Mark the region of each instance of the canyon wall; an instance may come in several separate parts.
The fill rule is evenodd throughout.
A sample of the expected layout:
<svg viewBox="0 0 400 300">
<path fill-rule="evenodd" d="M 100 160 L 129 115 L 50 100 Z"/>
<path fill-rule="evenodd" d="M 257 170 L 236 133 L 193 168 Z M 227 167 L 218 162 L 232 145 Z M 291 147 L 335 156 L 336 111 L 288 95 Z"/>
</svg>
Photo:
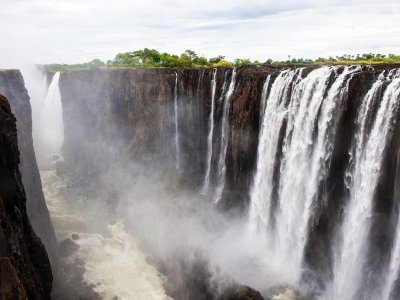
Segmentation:
<svg viewBox="0 0 400 300">
<path fill-rule="evenodd" d="M 68 72 L 61 74 L 60 87 L 64 111 L 65 141 L 63 152 L 66 165 L 77 159 L 81 166 L 92 164 L 91 170 L 106 168 L 125 155 L 162 167 L 167 171 L 179 171 L 186 184 L 197 190 L 202 191 L 207 165 L 207 143 L 210 128 L 209 117 L 213 106 L 214 129 L 211 136 L 210 181 L 213 190 L 221 175 L 220 164 L 224 136 L 223 125 L 225 108 L 227 112 L 226 156 L 222 155 L 224 180 L 220 199 L 215 199 L 221 209 L 247 213 L 249 206 L 254 175 L 256 170 L 260 131 L 263 110 L 262 94 L 270 92 L 272 83 L 284 70 L 295 71 L 296 75 L 287 85 L 288 92 L 283 95 L 286 115 L 291 101 L 290 94 L 296 83 L 321 66 L 260 66 L 239 68 L 235 73 L 230 69 L 218 69 L 215 74 L 216 86 L 214 97 L 212 87 L 213 69 L 105 69 L 85 71 Z M 376 100 L 382 98 L 384 89 L 390 82 L 390 71 L 400 67 L 396 65 L 366 65 L 347 68 L 338 66 L 330 68 L 326 91 L 335 87 L 343 100 L 338 108 L 338 114 L 332 116 L 336 134 L 329 136 L 329 157 L 326 169 L 322 175 L 318 175 L 313 212 L 307 226 L 304 251 L 302 255 L 303 280 L 324 290 L 334 276 L 333 252 L 337 234 L 340 230 L 349 200 L 348 174 L 352 169 L 352 150 L 357 140 L 357 124 L 361 108 L 368 92 L 383 73 L 388 78 Z M 391 250 L 394 246 L 397 219 L 399 184 L 398 167 L 400 127 L 397 114 L 393 121 L 395 127 L 384 143 L 377 187 L 374 192 L 370 227 L 366 244 L 368 262 L 364 268 L 366 286 L 373 287 L 388 267 Z M 290 143 L 290 139 L 284 142 L 288 119 L 284 116 L 278 138 L 277 149 L 274 158 L 269 164 L 273 165 L 272 212 L 274 221 L 276 207 L 279 200 L 278 190 L 281 180 L 280 175 L 285 143 Z M 317 139 L 318 127 L 324 125 L 316 122 L 311 129 L 313 133 L 312 139 Z M 103 151 L 113 151 L 109 162 L 104 163 Z M 373 119 L 377 113 L 377 108 L 373 108 L 368 118 Z M 334 86 L 340 76 L 344 81 L 343 86 Z M 232 82 L 234 88 L 230 96 L 228 90 Z M 369 121 L 367 130 L 371 130 L 373 121 Z M 271 84 L 264 89 L 268 77 Z M 179 164 L 175 163 L 179 152 Z M 322 111 L 317 111 L 317 120 Z M 306 177 L 312 174 L 302 174 Z"/>
<path fill-rule="evenodd" d="M 45 248 L 32 229 L 26 210 L 27 199 L 19 168 L 20 160 L 20 152 L 18 147 L 16 119 L 13 114 L 9 103 L 4 96 L 0 94 L 0 217 L 1 221 L 0 234 L 0 278 L 1 286 L 0 295 L 5 299 L 50 299 L 50 294 L 52 287 L 52 272 Z"/>
<path fill-rule="evenodd" d="M 211 106 L 211 82 L 213 69 L 132 69 L 126 68 L 79 71 L 62 73 L 60 81 L 65 127 L 65 140 L 63 152 L 66 165 L 76 159 L 80 164 L 79 168 L 86 169 L 87 164 L 96 165 L 88 170 L 104 167 L 104 163 L 98 163 L 97 157 L 104 158 L 103 151 L 114 151 L 112 161 L 123 153 L 135 159 L 160 164 L 165 168 L 174 169 L 175 146 L 174 141 L 175 130 L 174 123 L 174 94 L 175 76 L 178 75 L 177 95 L 178 99 L 179 140 L 182 171 L 191 186 L 200 189 L 203 183 L 206 167 L 208 123 Z M 220 205 L 225 208 L 233 208 L 246 209 L 249 202 L 249 192 L 256 163 L 260 123 L 260 108 L 263 85 L 269 74 L 273 80 L 283 69 L 296 67 L 263 66 L 240 68 L 237 72 L 234 92 L 230 100 L 229 115 L 229 133 L 226 157 L 226 180 Z M 357 107 L 377 76 L 384 70 L 390 70 L 393 66 L 365 67 L 351 79 L 349 94 L 346 101 L 346 112 L 339 122 L 341 130 L 340 139 L 335 147 L 333 169 L 329 181 L 340 180 L 341 164 L 345 163 L 351 139 Z M 212 145 L 211 181 L 216 181 L 221 134 L 220 130 L 225 91 L 223 85 L 225 81 L 229 84 L 231 69 L 217 69 L 214 113 L 214 131 Z M 331 195 L 340 195 L 340 183 L 332 182 Z M 316 66 L 304 67 L 303 74 L 311 72 Z M 105 147 L 98 147 L 103 142 Z"/>
<path fill-rule="evenodd" d="M 124 154 L 136 160 L 148 162 L 167 170 L 174 170 L 176 146 L 174 142 L 175 129 L 174 92 L 176 73 L 178 77 L 177 91 L 178 101 L 179 137 L 181 168 L 185 179 L 190 186 L 200 188 L 203 182 L 206 165 L 208 122 L 211 106 L 211 81 L 213 69 L 127 69 L 120 69 L 80 71 L 62 73 L 60 81 L 60 89 L 62 97 L 65 128 L 65 138 L 63 153 L 66 165 L 75 160 L 80 162 L 80 166 L 74 166 L 75 171 L 94 170 L 105 166 L 106 162 L 99 163 L 98 159 L 104 160 L 104 151 L 112 151 L 110 163 L 115 163 L 115 159 Z M 249 71 L 245 70 L 238 75 L 238 93 L 233 95 L 230 116 L 232 126 L 230 130 L 230 140 L 227 157 L 228 175 L 227 185 L 229 189 L 223 201 L 228 207 L 243 206 L 242 202 L 248 201 L 247 192 L 250 183 L 256 155 L 258 127 L 258 106 L 259 86 L 252 81 L 254 76 L 246 77 Z M 215 178 L 221 134 L 220 130 L 225 92 L 223 89 L 224 79 L 229 82 L 231 69 L 219 69 L 216 78 L 215 132 L 213 142 L 212 172 L 211 177 Z M 87 168 L 88 163 L 97 167 Z"/>
<path fill-rule="evenodd" d="M 36 233 L 43 242 L 48 252 L 54 269 L 57 265 L 56 252 L 57 246 L 54 231 L 44 197 L 39 171 L 33 146 L 32 129 L 32 113 L 29 96 L 25 87 L 24 80 L 19 70 L 6 70 L 0 72 L 0 92 L 6 96 L 10 104 L 13 113 L 17 120 L 18 146 L 21 153 L 20 158 L 20 170 L 27 199 L 27 210 L 30 221 Z"/>
</svg>

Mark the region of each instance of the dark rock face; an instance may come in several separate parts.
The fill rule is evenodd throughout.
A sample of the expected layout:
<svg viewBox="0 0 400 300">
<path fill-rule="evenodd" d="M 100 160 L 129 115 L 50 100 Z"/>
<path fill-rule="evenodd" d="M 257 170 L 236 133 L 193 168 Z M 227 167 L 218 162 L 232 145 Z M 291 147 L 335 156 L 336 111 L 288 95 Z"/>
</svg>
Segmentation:
<svg viewBox="0 0 400 300">
<path fill-rule="evenodd" d="M 50 264 L 44 246 L 31 227 L 26 210 L 26 196 L 18 166 L 20 162 L 19 157 L 20 153 L 18 148 L 16 120 L 11 111 L 10 105 L 5 97 L 1 95 L 0 98 L 0 218 L 1 222 L 0 233 L 0 255 L 4 264 L 1 269 L 2 276 L 5 276 L 11 280 L 11 293 L 19 299 L 24 299 L 23 289 L 26 291 L 26 296 L 30 299 L 50 299 L 50 294 L 52 287 L 52 274 Z M 4 273 L 13 273 L 12 268 L 16 269 L 16 274 L 12 275 Z M 17 278 L 21 281 L 23 287 L 19 286 Z M 1 287 L 7 289 L 7 286 L 3 286 L 4 280 Z"/>
<path fill-rule="evenodd" d="M 203 182 L 206 165 L 208 122 L 211 106 L 211 81 L 213 69 L 182 69 L 177 71 L 169 69 L 112 69 L 72 72 L 61 74 L 60 89 L 62 97 L 65 128 L 65 138 L 63 153 L 66 165 L 73 161 L 80 161 L 78 169 L 74 166 L 75 172 L 83 174 L 90 170 L 108 169 L 103 157 L 112 157 L 109 163 L 115 164 L 120 158 L 128 156 L 135 159 L 158 165 L 167 170 L 175 168 L 175 147 L 174 140 L 175 130 L 174 91 L 176 71 L 178 75 L 177 93 L 178 97 L 179 141 L 181 152 L 181 164 L 185 179 L 191 187 L 199 188 Z M 228 165 L 227 178 L 227 185 L 229 192 L 225 196 L 224 206 L 233 206 L 247 200 L 247 188 L 250 182 L 256 154 L 258 128 L 257 93 L 253 89 L 252 77 L 242 80 L 247 74 L 238 73 L 240 84 L 237 91 L 247 84 L 243 91 L 233 97 L 230 115 L 232 125 L 227 158 Z M 231 70 L 219 69 L 217 75 L 217 81 L 215 101 L 215 120 L 211 177 L 215 178 L 216 167 L 218 158 L 223 101 L 222 88 L 225 78 Z M 251 104 L 246 104 L 250 98 Z"/>
<path fill-rule="evenodd" d="M 99 166 L 96 151 L 107 151 L 108 147 L 92 149 L 90 145 L 98 145 L 97 141 L 106 140 L 108 145 L 122 136 L 122 142 L 118 142 L 118 152 L 153 163 L 168 162 L 161 165 L 167 169 L 174 169 L 175 146 L 174 141 L 174 97 L 175 69 L 110 69 L 64 73 L 61 77 L 60 87 L 62 98 L 66 131 L 64 150 L 66 162 L 76 159 L 82 164 L 90 163 Z M 344 179 L 349 165 L 349 152 L 354 141 L 358 108 L 365 95 L 382 71 L 400 67 L 399 65 L 364 66 L 350 79 L 348 92 L 338 124 L 338 132 L 334 141 L 331 165 L 326 180 L 320 183 L 318 192 L 319 202 L 318 213 L 311 224 L 304 255 L 304 279 L 321 289 L 332 279 L 332 245 L 335 233 L 341 224 L 349 192 Z M 249 192 L 256 164 L 260 121 L 260 107 L 263 84 L 269 74 L 273 79 L 283 68 L 278 66 L 243 67 L 237 70 L 236 82 L 229 109 L 229 135 L 226 159 L 226 183 L 219 206 L 225 210 L 245 212 L 249 202 Z M 208 122 L 211 106 L 211 80 L 214 69 L 184 69 L 176 71 L 178 75 L 178 97 L 181 159 L 183 176 L 189 185 L 195 188 L 201 188 L 206 168 Z M 367 286 L 375 287 L 387 265 L 399 209 L 399 169 L 400 125 L 397 126 L 391 139 L 387 142 L 379 182 L 375 195 L 371 230 L 367 247 L 371 254 L 365 271 Z M 220 148 L 223 101 L 223 84 L 230 81 L 231 70 L 217 69 L 214 119 L 213 152 L 211 170 L 211 182 L 215 181 Z M 306 66 L 302 74 L 307 74 L 319 66 Z M 274 163 L 275 169 L 279 171 L 279 158 Z M 279 185 L 279 174 L 275 174 L 275 180 Z M 89 141 L 77 147 L 78 141 Z M 281 156 L 282 144 L 278 150 L 277 156 Z M 343 68 L 339 68 L 338 73 L 343 72 Z M 374 291 L 364 291 L 370 294 Z"/>
<path fill-rule="evenodd" d="M 82 163 L 78 171 L 91 170 L 96 170 L 107 167 L 107 162 L 99 163 L 95 160 L 100 157 L 117 157 L 123 154 L 128 154 L 132 157 L 146 161 L 153 160 L 156 156 L 160 161 L 174 156 L 174 152 L 167 151 L 169 142 L 168 135 L 174 124 L 167 120 L 173 112 L 170 103 L 173 93 L 175 74 L 171 72 L 158 70 L 142 70 L 123 69 L 119 70 L 85 71 L 62 74 L 60 82 L 60 90 L 62 94 L 64 121 L 65 125 L 65 139 L 63 149 L 64 158 L 67 165 L 72 161 Z"/>
<path fill-rule="evenodd" d="M 10 261 L 8 257 L 2 257 L 0 260 L 0 299 L 7 299 L 26 300 L 28 299 L 26 293 L 25 289 L 22 284 L 18 277 L 17 273 Z"/>
<path fill-rule="evenodd" d="M 99 159 L 104 160 L 104 152 L 111 151 L 113 164 L 122 154 L 149 162 L 160 163 L 168 169 L 174 169 L 175 146 L 174 141 L 174 95 L 175 71 L 178 75 L 178 98 L 179 142 L 181 150 L 181 165 L 185 180 L 193 187 L 200 188 L 203 182 L 206 166 L 208 123 L 211 106 L 211 80 L 214 69 L 181 69 L 176 71 L 171 69 L 110 69 L 73 72 L 63 73 L 60 80 L 60 88 L 64 110 L 65 133 L 64 156 L 66 163 L 78 160 L 82 169 L 91 170 L 108 169 L 104 161 L 99 165 Z M 229 135 L 226 159 L 226 181 L 220 205 L 223 209 L 231 209 L 246 210 L 249 200 L 249 191 L 256 163 L 260 118 L 260 105 L 263 83 L 268 75 L 275 76 L 281 71 L 283 67 L 271 66 L 241 68 L 237 70 L 235 89 L 231 100 L 229 112 Z M 340 201 L 345 195 L 343 178 L 354 128 L 354 122 L 358 104 L 380 72 L 396 67 L 391 65 L 365 67 L 351 80 L 349 93 L 342 118 L 339 122 L 339 137 L 335 144 L 331 172 L 326 183 L 327 199 L 333 199 L 326 211 L 328 216 L 322 212 L 319 231 L 330 231 L 336 222 L 330 216 L 338 214 L 341 206 Z M 215 182 L 220 148 L 222 112 L 224 99 L 223 88 L 224 81 L 229 84 L 231 71 L 226 69 L 218 69 L 217 73 L 214 117 L 213 152 L 211 168 L 211 181 Z M 307 66 L 302 73 L 307 74 L 318 66 Z M 92 167 L 86 168 L 89 163 Z"/>
<path fill-rule="evenodd" d="M 200 253 L 195 253 L 196 261 L 187 261 L 184 259 L 177 261 L 173 267 L 162 262 L 157 265 L 160 270 L 168 279 L 164 286 L 166 293 L 174 299 L 179 300 L 262 300 L 264 299 L 259 292 L 247 286 L 241 285 L 236 282 L 231 278 L 224 278 L 222 282 L 218 282 L 210 270 L 207 260 L 202 257 Z"/>
<path fill-rule="evenodd" d="M 20 71 L 15 70 L 0 71 L 0 92 L 6 96 L 10 103 L 11 109 L 17 120 L 18 143 L 18 147 L 20 151 L 20 169 L 27 200 L 26 205 L 30 221 L 35 231 L 45 245 L 51 261 L 53 269 L 57 269 L 56 248 L 56 240 L 54 231 L 44 197 L 42 187 L 39 171 L 33 146 L 32 131 L 32 119 L 31 108 L 27 91 Z"/>
</svg>

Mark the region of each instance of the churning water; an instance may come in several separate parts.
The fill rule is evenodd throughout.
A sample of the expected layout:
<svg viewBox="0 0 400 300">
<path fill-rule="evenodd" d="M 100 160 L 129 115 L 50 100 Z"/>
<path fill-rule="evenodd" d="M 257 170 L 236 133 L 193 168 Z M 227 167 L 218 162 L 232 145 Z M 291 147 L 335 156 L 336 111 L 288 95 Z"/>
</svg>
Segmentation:
<svg viewBox="0 0 400 300">
<path fill-rule="evenodd" d="M 146 254 L 139 249 L 139 243 L 125 227 L 121 221 L 114 220 L 99 203 L 95 210 L 89 203 L 97 200 L 88 198 L 85 194 L 80 195 L 66 179 L 58 176 L 54 170 L 41 171 L 42 183 L 46 201 L 56 233 L 58 242 L 77 234 L 76 242 L 80 248 L 67 259 L 73 264 L 77 259 L 83 260 L 85 269 L 84 280 L 101 296 L 105 299 L 111 299 L 116 296 L 120 299 L 130 300 L 135 299 L 141 300 L 156 299 L 163 300 L 170 299 L 165 294 L 163 287 L 163 277 L 157 272 L 155 268 L 146 261 Z"/>
</svg>

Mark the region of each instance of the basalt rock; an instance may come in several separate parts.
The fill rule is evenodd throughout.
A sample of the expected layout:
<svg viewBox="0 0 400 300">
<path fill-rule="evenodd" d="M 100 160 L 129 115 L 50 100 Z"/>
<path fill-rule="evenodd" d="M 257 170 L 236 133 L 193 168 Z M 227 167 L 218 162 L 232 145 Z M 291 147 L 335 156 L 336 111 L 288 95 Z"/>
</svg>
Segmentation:
<svg viewBox="0 0 400 300">
<path fill-rule="evenodd" d="M 0 92 L 6 96 L 10 104 L 11 109 L 17 120 L 18 146 L 20 153 L 20 170 L 27 200 L 26 205 L 29 218 L 33 228 L 44 244 L 55 272 L 57 268 L 57 264 L 56 251 L 57 247 L 55 235 L 48 210 L 45 201 L 39 171 L 33 146 L 32 131 L 32 115 L 30 101 L 24 82 L 23 78 L 19 70 L 0 70 Z"/>
<path fill-rule="evenodd" d="M 50 299 L 50 294 L 52 287 L 52 274 L 50 265 L 45 248 L 40 240 L 34 232 L 29 221 L 26 209 L 26 196 L 19 169 L 20 155 L 18 145 L 16 119 L 11 111 L 10 104 L 4 96 L 0 95 L 0 221 L 0 236 L 1 276 L 1 292 L 4 295 L 12 295 L 18 299 L 26 299 L 26 295 L 29 299 Z"/>
<path fill-rule="evenodd" d="M 20 280 L 14 267 L 10 262 L 9 258 L 5 257 L 1 257 L 0 260 L 0 299 L 9 300 L 7 299 L 24 300 L 28 300 L 25 289 Z"/>
</svg>

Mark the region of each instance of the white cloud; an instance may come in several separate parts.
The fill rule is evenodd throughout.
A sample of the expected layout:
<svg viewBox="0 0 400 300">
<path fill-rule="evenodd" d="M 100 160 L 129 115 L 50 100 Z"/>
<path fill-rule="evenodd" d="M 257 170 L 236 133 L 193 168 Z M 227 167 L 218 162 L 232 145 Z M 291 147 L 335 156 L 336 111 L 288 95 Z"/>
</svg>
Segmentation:
<svg viewBox="0 0 400 300">
<path fill-rule="evenodd" d="M 367 0 L 289 1 L 252 0 L 248 1 L 222 0 L 187 1 L 179 0 L 118 0 L 114 1 L 98 0 L 0 0 L 0 35 L 2 39 L 0 50 L 0 65 L 13 65 L 22 61 L 38 63 L 63 62 L 70 63 L 87 61 L 94 58 L 111 59 L 119 52 L 148 47 L 175 53 L 180 53 L 188 48 L 208 57 L 224 53 L 228 58 L 245 57 L 263 60 L 269 57 L 276 59 L 285 59 L 289 54 L 293 57 L 316 57 L 369 51 L 386 53 L 391 52 L 400 53 L 400 3 L 395 0 L 383 0 L 379 2 Z"/>
</svg>

